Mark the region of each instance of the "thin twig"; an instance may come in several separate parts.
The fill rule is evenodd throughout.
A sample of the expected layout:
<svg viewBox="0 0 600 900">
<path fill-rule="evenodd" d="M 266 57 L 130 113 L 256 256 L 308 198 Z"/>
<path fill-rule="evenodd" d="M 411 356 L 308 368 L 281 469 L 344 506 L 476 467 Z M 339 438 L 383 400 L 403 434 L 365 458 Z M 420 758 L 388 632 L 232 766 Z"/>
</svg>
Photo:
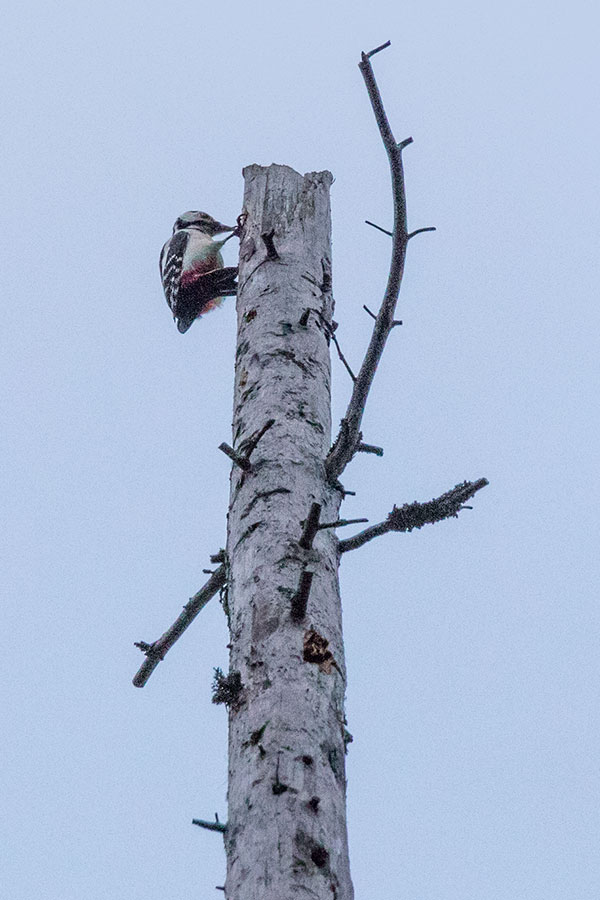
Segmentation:
<svg viewBox="0 0 600 900">
<path fill-rule="evenodd" d="M 420 228 L 413 231 L 407 234 L 407 240 L 411 239 L 415 236 L 422 233 L 429 232 L 433 232 L 437 230 L 435 227 L 423 227 L 425 228 Z"/>
<path fill-rule="evenodd" d="M 183 608 L 182 612 L 168 630 L 156 641 L 151 644 L 139 641 L 136 645 L 146 654 L 147 658 L 133 679 L 134 686 L 143 687 L 158 664 L 195 618 L 201 610 L 208 602 L 226 583 L 226 566 L 223 562 L 200 590 L 193 596 Z"/>
<path fill-rule="evenodd" d="M 483 478 L 473 482 L 465 481 L 439 497 L 423 503 L 416 502 L 398 507 L 394 506 L 392 510 L 384 521 L 361 532 L 348 539 L 339 542 L 338 548 L 340 553 L 359 548 L 374 538 L 391 531 L 409 532 L 426 524 L 433 523 L 452 517 L 457 517 L 459 511 L 465 507 L 465 502 L 471 498 L 475 493 L 488 484 L 487 479 Z"/>
<path fill-rule="evenodd" d="M 391 45 L 391 41 L 389 39 L 388 41 L 367 53 L 362 55 L 369 58 L 379 52 Z"/>
<path fill-rule="evenodd" d="M 372 319 L 377 320 L 377 316 L 365 305 L 367 304 L 363 304 L 363 308 L 368 314 Z"/>
<path fill-rule="evenodd" d="M 338 341 L 332 329 L 329 333 L 330 337 L 333 341 L 337 351 L 340 360 L 341 360 L 349 374 L 353 382 L 356 382 L 356 377 L 344 356 L 342 352 Z"/>
<path fill-rule="evenodd" d="M 300 320 L 300 324 L 306 325 L 308 320 L 308 314 L 312 311 L 318 316 L 328 339 L 332 339 L 336 348 L 339 357 L 349 374 L 353 382 L 356 381 L 356 377 L 343 354 L 335 333 L 338 327 L 338 323 L 332 320 L 330 321 L 318 310 L 313 310 L 307 309 Z"/>
<path fill-rule="evenodd" d="M 393 232 L 391 232 L 372 222 L 368 220 L 365 220 L 365 223 L 369 225 L 382 232 L 391 237 L 393 237 Z"/>
<path fill-rule="evenodd" d="M 331 449 L 326 462 L 327 473 L 331 482 L 338 478 L 357 450 L 361 423 L 369 391 L 388 336 L 394 326 L 394 315 L 403 274 L 407 243 L 407 221 L 405 188 L 402 158 L 402 150 L 407 142 L 397 143 L 388 121 L 370 61 L 371 56 L 388 46 L 388 42 L 367 53 L 363 53 L 359 64 L 390 165 L 394 211 L 394 223 L 391 261 L 387 284 L 381 306 L 374 325 L 370 343 L 355 382 L 349 404 L 338 435 Z"/>
<path fill-rule="evenodd" d="M 354 519 L 341 519 L 333 522 L 325 523 L 321 523 L 318 530 L 334 528 L 343 527 L 354 524 L 365 523 L 369 521 L 367 518 L 358 518 Z"/>
</svg>

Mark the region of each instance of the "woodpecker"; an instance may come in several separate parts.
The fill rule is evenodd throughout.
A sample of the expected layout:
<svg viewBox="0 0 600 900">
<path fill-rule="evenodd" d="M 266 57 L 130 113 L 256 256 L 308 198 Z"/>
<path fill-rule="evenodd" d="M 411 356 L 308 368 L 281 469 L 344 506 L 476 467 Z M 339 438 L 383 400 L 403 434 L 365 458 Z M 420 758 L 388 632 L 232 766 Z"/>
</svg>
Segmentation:
<svg viewBox="0 0 600 900">
<path fill-rule="evenodd" d="M 235 294 L 237 290 L 235 279 L 237 267 L 224 267 L 220 249 L 236 233 L 236 229 L 219 222 L 206 213 L 198 211 L 188 211 L 179 217 L 174 224 L 173 235 L 163 246 L 160 257 L 160 272 L 165 295 L 180 333 L 185 333 L 194 321 L 205 313 L 221 305 L 226 296 Z M 233 233 L 223 240 L 213 241 L 213 236 L 228 231 Z"/>
</svg>

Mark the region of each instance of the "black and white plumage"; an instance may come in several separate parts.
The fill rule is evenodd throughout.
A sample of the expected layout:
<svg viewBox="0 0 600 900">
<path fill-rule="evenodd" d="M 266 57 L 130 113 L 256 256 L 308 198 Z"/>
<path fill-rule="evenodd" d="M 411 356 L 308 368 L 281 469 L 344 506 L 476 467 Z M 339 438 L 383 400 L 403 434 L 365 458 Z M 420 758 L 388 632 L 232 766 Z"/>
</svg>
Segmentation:
<svg viewBox="0 0 600 900">
<path fill-rule="evenodd" d="M 227 231 L 235 232 L 233 227 L 224 225 L 203 212 L 191 211 L 185 213 L 176 220 L 172 236 L 163 246 L 160 257 L 160 271 L 164 292 L 178 329 L 182 333 L 187 331 L 196 318 L 220 305 L 226 296 L 235 294 L 237 290 L 235 279 L 238 270 L 234 267 L 224 267 L 220 251 L 223 245 L 232 235 L 221 241 L 214 241 L 212 236 Z"/>
</svg>

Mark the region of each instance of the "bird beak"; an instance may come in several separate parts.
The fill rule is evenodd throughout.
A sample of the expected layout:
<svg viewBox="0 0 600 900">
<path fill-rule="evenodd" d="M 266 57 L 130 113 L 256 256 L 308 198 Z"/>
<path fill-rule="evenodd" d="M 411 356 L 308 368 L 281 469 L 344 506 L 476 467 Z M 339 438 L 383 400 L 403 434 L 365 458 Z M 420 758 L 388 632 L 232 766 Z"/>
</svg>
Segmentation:
<svg viewBox="0 0 600 900">
<path fill-rule="evenodd" d="M 232 232 L 235 230 L 235 226 L 228 226 L 218 222 L 217 221 L 216 226 L 215 234 L 218 233 L 230 231 Z"/>
</svg>

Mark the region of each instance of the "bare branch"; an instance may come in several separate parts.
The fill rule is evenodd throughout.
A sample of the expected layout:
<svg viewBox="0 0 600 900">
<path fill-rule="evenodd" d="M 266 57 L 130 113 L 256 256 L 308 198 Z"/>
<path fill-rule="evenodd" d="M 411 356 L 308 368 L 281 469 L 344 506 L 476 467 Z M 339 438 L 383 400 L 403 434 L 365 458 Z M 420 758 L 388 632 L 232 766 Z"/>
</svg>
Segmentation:
<svg viewBox="0 0 600 900">
<path fill-rule="evenodd" d="M 303 620 L 306 614 L 306 610 L 312 582 L 314 576 L 314 572 L 306 569 L 304 569 L 301 575 L 299 585 L 296 594 L 292 597 L 291 606 L 291 617 L 294 621 L 299 622 Z"/>
<path fill-rule="evenodd" d="M 339 343 L 335 334 L 339 324 L 333 320 L 329 321 L 319 310 L 307 308 L 298 323 L 304 326 L 307 325 L 310 312 L 314 312 L 318 317 L 322 327 L 326 334 L 328 340 L 333 340 L 339 358 L 345 367 L 353 381 L 357 380 L 350 366 L 344 356 Z"/>
<path fill-rule="evenodd" d="M 391 261 L 387 284 L 379 312 L 375 321 L 371 338 L 366 354 L 355 382 L 349 404 L 337 437 L 329 453 L 326 463 L 328 477 L 332 482 L 339 476 L 357 451 L 361 423 L 369 391 L 388 336 L 394 326 L 394 316 L 403 273 L 408 236 L 407 227 L 405 185 L 401 151 L 407 142 L 397 145 L 386 115 L 369 57 L 387 45 L 382 46 L 368 54 L 363 53 L 359 67 L 363 77 L 390 166 L 394 211 L 394 224 Z"/>
<path fill-rule="evenodd" d="M 269 419 L 262 428 L 253 433 L 252 435 L 240 444 L 239 453 L 248 459 L 256 448 L 259 442 L 267 431 L 275 424 L 275 419 Z"/>
<path fill-rule="evenodd" d="M 377 316 L 365 305 L 367 304 L 363 304 L 363 309 L 367 312 L 370 317 L 376 321 L 377 320 Z"/>
<path fill-rule="evenodd" d="M 393 232 L 391 232 L 372 222 L 368 220 L 365 220 L 365 224 L 367 224 L 382 232 L 391 237 L 393 237 Z"/>
<path fill-rule="evenodd" d="M 422 233 L 428 232 L 432 232 L 436 231 L 436 227 L 425 227 L 413 231 L 407 235 L 407 240 L 411 239 L 415 236 Z"/>
<path fill-rule="evenodd" d="M 302 535 L 299 541 L 299 546 L 306 550 L 310 549 L 318 529 L 321 510 L 321 504 L 314 502 L 311 506 L 307 519 L 305 520 Z"/>
<path fill-rule="evenodd" d="M 342 352 L 338 341 L 332 328 L 329 333 L 330 337 L 333 341 L 337 351 L 339 358 L 342 362 L 349 374 L 353 382 L 356 382 L 356 377 L 353 372 L 344 356 Z"/>
<path fill-rule="evenodd" d="M 357 447 L 357 451 L 360 452 L 373 454 L 381 457 L 385 454 L 383 448 L 376 446 L 360 442 Z"/>
<path fill-rule="evenodd" d="M 351 490 L 347 490 L 342 484 L 341 482 L 336 480 L 333 485 L 334 489 L 341 492 L 344 497 L 349 495 L 356 496 L 356 492 Z"/>
<path fill-rule="evenodd" d="M 208 821 L 204 820 L 193 819 L 192 824 L 196 825 L 205 829 L 221 833 L 225 833 L 227 829 L 226 824 L 223 824 L 218 821 L 218 818 L 215 814 L 215 822 Z"/>
<path fill-rule="evenodd" d="M 145 654 L 147 658 L 133 679 L 134 686 L 143 687 L 158 664 L 195 618 L 200 611 L 208 602 L 226 583 L 226 566 L 223 562 L 200 590 L 193 596 L 183 608 L 182 612 L 168 630 L 156 641 L 151 644 L 141 642 L 135 643 Z"/>
<path fill-rule="evenodd" d="M 388 41 L 374 49 L 365 54 L 363 51 L 363 55 L 362 53 L 363 58 L 369 58 L 379 52 L 385 49 L 392 44 L 389 39 Z"/>
<path fill-rule="evenodd" d="M 264 435 L 275 423 L 275 419 L 269 419 L 262 428 L 253 433 L 252 435 L 240 444 L 238 452 L 236 451 L 228 444 L 223 442 L 219 445 L 219 449 L 223 452 L 240 468 L 245 472 L 251 470 L 250 456 L 256 448 L 258 443 Z"/>
<path fill-rule="evenodd" d="M 250 471 L 251 465 L 247 457 L 236 452 L 231 446 L 224 442 L 219 445 L 219 449 L 224 453 L 240 468 L 244 471 Z"/>
<path fill-rule="evenodd" d="M 391 531 L 409 532 L 426 524 L 433 523 L 451 517 L 457 517 L 459 511 L 465 507 L 464 505 L 475 493 L 488 484 L 487 479 L 483 478 L 473 482 L 465 481 L 439 497 L 423 503 L 416 502 L 398 507 L 394 506 L 385 521 L 366 529 L 350 538 L 339 542 L 339 553 L 359 548 L 374 538 Z"/>
</svg>

